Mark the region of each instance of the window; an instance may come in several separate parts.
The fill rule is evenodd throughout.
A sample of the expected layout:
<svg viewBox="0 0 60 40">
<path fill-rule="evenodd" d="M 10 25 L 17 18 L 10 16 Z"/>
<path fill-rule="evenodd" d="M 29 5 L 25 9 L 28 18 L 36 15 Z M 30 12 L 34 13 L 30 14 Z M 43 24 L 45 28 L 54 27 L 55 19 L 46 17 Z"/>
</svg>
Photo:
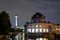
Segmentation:
<svg viewBox="0 0 60 40">
<path fill-rule="evenodd" d="M 31 29 L 27 29 L 27 32 L 31 32 Z"/>
<path fill-rule="evenodd" d="M 33 27 L 32 32 L 33 34 L 35 30 L 35 29 Z"/>
<path fill-rule="evenodd" d="M 39 31 L 42 32 L 42 28 L 40 28 Z"/>
<path fill-rule="evenodd" d="M 46 32 L 46 29 L 44 27 L 43 32 Z"/>
<path fill-rule="evenodd" d="M 43 38 L 43 40 L 47 40 L 47 38 Z"/>
<path fill-rule="evenodd" d="M 35 40 L 43 40 L 43 38 L 38 38 Z"/>
<path fill-rule="evenodd" d="M 43 38 L 40 38 L 40 40 L 43 40 Z"/>
<path fill-rule="evenodd" d="M 38 28 L 36 28 L 36 32 L 38 32 Z"/>
<path fill-rule="evenodd" d="M 36 25 L 35 32 L 38 32 L 38 25 Z"/>
<path fill-rule="evenodd" d="M 36 25 L 36 28 L 38 28 L 38 25 Z"/>
<path fill-rule="evenodd" d="M 43 31 L 44 32 L 48 32 L 48 29 L 44 28 Z"/>
<path fill-rule="evenodd" d="M 38 38 L 35 40 L 49 40 L 46 38 Z"/>
<path fill-rule="evenodd" d="M 46 32 L 49 32 L 48 28 L 47 30 L 46 28 Z"/>
</svg>

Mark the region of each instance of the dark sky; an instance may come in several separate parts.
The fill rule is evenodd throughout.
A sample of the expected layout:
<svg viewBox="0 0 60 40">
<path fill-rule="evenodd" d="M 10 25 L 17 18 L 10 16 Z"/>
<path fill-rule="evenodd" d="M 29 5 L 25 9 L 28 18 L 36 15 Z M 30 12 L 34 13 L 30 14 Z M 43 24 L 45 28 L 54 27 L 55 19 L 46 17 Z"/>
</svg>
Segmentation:
<svg viewBox="0 0 60 40">
<path fill-rule="evenodd" d="M 18 24 L 19 26 L 23 26 L 25 23 L 26 22 L 31 20 L 31 16 L 35 14 L 37 12 L 39 12 L 46 16 L 46 20 L 49 21 L 53 22 L 54 23 L 60 23 L 60 0 L 0 0 L 0 12 L 2 12 L 4 10 L 5 11 L 10 15 L 12 26 L 14 26 L 15 20 L 14 21 L 15 18 L 14 17 L 17 13 L 18 17 Z"/>
</svg>

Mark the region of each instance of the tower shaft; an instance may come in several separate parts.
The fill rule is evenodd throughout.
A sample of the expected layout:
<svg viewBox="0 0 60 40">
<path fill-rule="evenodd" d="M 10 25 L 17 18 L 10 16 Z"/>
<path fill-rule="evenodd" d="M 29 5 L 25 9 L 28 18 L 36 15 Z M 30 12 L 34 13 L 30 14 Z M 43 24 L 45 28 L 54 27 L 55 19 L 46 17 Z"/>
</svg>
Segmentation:
<svg viewBox="0 0 60 40">
<path fill-rule="evenodd" d="M 17 20 L 18 16 L 15 16 L 15 25 L 17 28 L 18 23 L 17 25 Z"/>
</svg>

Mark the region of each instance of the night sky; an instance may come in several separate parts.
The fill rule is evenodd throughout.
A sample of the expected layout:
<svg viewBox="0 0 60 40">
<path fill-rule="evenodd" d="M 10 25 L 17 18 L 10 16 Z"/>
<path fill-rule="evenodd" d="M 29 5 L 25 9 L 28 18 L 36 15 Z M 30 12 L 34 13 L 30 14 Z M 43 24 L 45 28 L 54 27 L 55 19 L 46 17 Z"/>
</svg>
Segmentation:
<svg viewBox="0 0 60 40">
<path fill-rule="evenodd" d="M 23 26 L 25 23 L 30 21 L 32 16 L 33 15 L 37 12 L 39 12 L 46 16 L 46 21 L 50 21 L 54 23 L 59 23 L 60 25 L 60 0 L 0 0 L 0 12 L 5 11 L 10 15 L 11 22 L 12 24 L 12 28 L 15 24 L 15 18 L 14 17 L 17 13 L 18 17 L 18 26 Z"/>
</svg>

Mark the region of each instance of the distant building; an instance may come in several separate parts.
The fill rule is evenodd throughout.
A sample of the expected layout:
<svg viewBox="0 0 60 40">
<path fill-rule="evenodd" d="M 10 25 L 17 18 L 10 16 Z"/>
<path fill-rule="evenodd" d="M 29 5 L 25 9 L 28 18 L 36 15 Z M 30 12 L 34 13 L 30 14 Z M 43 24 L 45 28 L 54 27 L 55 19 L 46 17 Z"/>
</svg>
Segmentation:
<svg viewBox="0 0 60 40">
<path fill-rule="evenodd" d="M 57 25 L 50 22 L 46 22 L 45 17 L 44 15 L 38 12 L 32 16 L 31 21 L 32 22 L 28 22 L 24 25 L 25 27 L 25 40 L 58 40 L 56 36 L 56 35 L 60 34 L 60 25 Z"/>
</svg>

